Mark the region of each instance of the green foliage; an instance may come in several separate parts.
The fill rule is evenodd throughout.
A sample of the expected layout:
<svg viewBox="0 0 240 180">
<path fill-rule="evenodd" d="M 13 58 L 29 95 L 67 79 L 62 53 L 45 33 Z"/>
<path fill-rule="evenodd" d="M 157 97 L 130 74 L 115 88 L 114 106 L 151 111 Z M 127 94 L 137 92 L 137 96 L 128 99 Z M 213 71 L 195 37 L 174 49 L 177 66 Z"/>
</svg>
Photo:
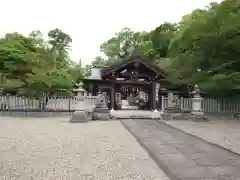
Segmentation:
<svg viewBox="0 0 240 180">
<path fill-rule="evenodd" d="M 68 52 L 70 46 L 71 40 L 70 36 L 58 29 L 55 29 L 48 32 L 49 40 L 44 40 L 41 31 L 32 31 L 28 37 L 15 32 L 6 34 L 0 41 L 0 86 L 5 92 L 29 96 L 40 96 L 55 93 L 59 91 L 69 93 L 75 84 L 76 81 L 82 73 L 84 71 L 70 60 Z"/>
<path fill-rule="evenodd" d="M 210 3 L 206 8 L 194 10 L 191 14 L 185 15 L 179 23 L 175 24 L 165 22 L 150 32 L 135 32 L 128 28 L 125 28 L 110 39 L 101 45 L 101 51 L 108 57 L 101 64 L 111 65 L 127 56 L 129 56 L 136 45 L 141 49 L 143 55 L 157 64 L 168 72 L 167 81 L 179 87 L 183 85 L 188 86 L 189 92 L 195 84 L 199 84 L 202 90 L 206 92 L 208 95 L 213 96 L 233 98 L 237 96 L 240 89 L 240 40 L 240 21 L 238 21 L 240 14 L 240 4 L 238 0 L 226 0 L 221 3 Z"/>
<path fill-rule="evenodd" d="M 128 28 L 124 28 L 113 37 L 102 44 L 99 48 L 105 57 L 96 57 L 92 62 L 83 69 L 80 64 L 73 63 L 68 56 L 72 41 L 71 37 L 60 29 L 55 29 L 48 32 L 48 40 L 44 40 L 43 35 L 40 31 L 34 31 L 27 36 L 22 35 L 16 32 L 7 34 L 0 39 L 0 88 L 12 93 L 41 96 L 43 94 L 55 93 L 59 91 L 68 93 L 73 88 L 75 83 L 85 75 L 89 75 L 92 66 L 108 66 L 117 63 L 130 55 L 135 47 L 138 47 L 143 55 L 168 72 L 168 76 L 166 79 L 167 85 L 181 88 L 186 85 L 189 92 L 195 84 L 199 84 L 202 90 L 206 92 L 209 96 L 235 98 L 239 95 L 240 87 L 240 21 L 238 20 L 240 16 L 240 4 L 238 0 L 226 0 L 221 3 L 210 3 L 205 9 L 196 9 L 190 14 L 185 15 L 179 23 L 174 24 L 167 22 L 161 24 L 153 30 L 149 32 L 135 32 Z"/>
<path fill-rule="evenodd" d="M 184 83 L 194 84 L 199 83 L 202 89 L 207 92 L 220 96 L 237 95 L 234 93 L 228 93 L 234 90 L 239 91 L 239 81 L 240 61 L 238 57 L 240 52 L 239 48 L 240 38 L 240 24 L 237 18 L 240 14 L 239 5 L 238 1 L 232 0 L 227 0 L 219 4 L 213 3 L 209 5 L 207 9 L 203 10 L 196 10 L 182 20 L 180 28 L 175 37 L 172 41 L 169 50 L 171 56 L 177 60 L 172 64 L 171 69 L 179 72 L 178 78 L 180 77 L 185 80 L 187 80 L 182 82 Z M 201 69 L 201 72 L 197 72 L 197 69 Z"/>
</svg>

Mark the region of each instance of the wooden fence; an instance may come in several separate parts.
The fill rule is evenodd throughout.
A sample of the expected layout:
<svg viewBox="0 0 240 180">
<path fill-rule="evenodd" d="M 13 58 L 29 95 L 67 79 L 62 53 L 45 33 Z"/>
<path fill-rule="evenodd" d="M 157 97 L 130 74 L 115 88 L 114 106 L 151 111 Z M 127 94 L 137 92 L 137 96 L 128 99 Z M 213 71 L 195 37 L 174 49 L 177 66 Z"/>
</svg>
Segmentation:
<svg viewBox="0 0 240 180">
<path fill-rule="evenodd" d="M 230 101 L 226 100 L 210 99 L 203 99 L 202 106 L 203 111 L 209 113 L 218 113 L 222 112 L 231 113 L 240 112 L 240 101 Z M 191 110 L 192 108 L 192 99 L 190 98 L 179 98 L 177 102 L 178 106 L 179 104 L 183 110 Z M 168 106 L 168 98 L 166 97 L 162 97 L 163 101 L 162 102 L 162 107 L 164 108 Z"/>
<path fill-rule="evenodd" d="M 74 105 L 76 104 L 76 100 L 75 97 L 49 97 L 46 99 L 41 99 L 41 100 L 33 98 L 29 98 L 12 96 L 0 96 L 0 110 L 22 110 L 29 111 L 27 110 L 56 111 L 70 111 L 74 110 Z M 204 99 L 202 105 L 202 109 L 206 112 L 211 112 L 215 113 L 222 112 L 230 112 L 228 113 L 236 112 L 240 112 L 240 101 L 232 102 L 233 101 L 222 100 L 208 99 Z M 191 110 L 192 108 L 192 99 L 190 98 L 180 98 L 177 103 L 185 110 Z M 166 97 L 162 97 L 162 108 L 167 107 L 168 103 L 168 98 Z M 94 100 L 94 96 L 88 96 L 84 98 L 90 101 Z"/>
<path fill-rule="evenodd" d="M 69 111 L 74 110 L 74 106 L 76 102 L 76 101 L 75 97 L 50 97 L 41 99 L 31 98 L 20 97 L 12 96 L 0 96 L 0 110 L 41 110 L 56 111 L 60 110 Z"/>
</svg>

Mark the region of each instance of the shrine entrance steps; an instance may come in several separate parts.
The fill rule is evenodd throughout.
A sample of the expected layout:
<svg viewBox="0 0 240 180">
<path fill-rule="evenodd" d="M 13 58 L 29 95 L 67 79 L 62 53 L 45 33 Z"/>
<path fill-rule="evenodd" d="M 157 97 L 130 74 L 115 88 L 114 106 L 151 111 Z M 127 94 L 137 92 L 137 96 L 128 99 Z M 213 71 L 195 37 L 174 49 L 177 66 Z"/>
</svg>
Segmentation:
<svg viewBox="0 0 240 180">
<path fill-rule="evenodd" d="M 145 110 L 115 110 L 112 112 L 110 112 L 112 119 L 161 119 L 161 116 L 160 111 L 154 112 L 155 111 Z"/>
<path fill-rule="evenodd" d="M 130 120 L 121 120 L 121 122 L 126 128 L 136 139 L 155 161 L 162 170 L 173 180 L 240 180 L 240 155 L 234 153 L 218 146 L 174 128 L 161 122 L 154 120 Z"/>
</svg>

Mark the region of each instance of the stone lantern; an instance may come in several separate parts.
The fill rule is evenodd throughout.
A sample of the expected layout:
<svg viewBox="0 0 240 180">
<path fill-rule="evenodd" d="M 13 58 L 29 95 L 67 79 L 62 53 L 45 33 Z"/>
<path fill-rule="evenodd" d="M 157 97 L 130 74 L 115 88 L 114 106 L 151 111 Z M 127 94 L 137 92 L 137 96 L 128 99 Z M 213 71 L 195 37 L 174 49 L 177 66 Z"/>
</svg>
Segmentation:
<svg viewBox="0 0 240 180">
<path fill-rule="evenodd" d="M 198 85 L 196 84 L 194 87 L 194 91 L 192 93 L 193 97 L 192 98 L 192 110 L 191 115 L 192 113 L 193 120 L 199 121 L 203 120 L 207 120 L 206 119 L 204 116 L 204 112 L 202 108 L 203 98 L 201 97 L 201 93 L 202 93 Z"/>
<path fill-rule="evenodd" d="M 88 120 L 86 112 L 84 111 L 85 109 L 84 101 L 85 97 L 84 94 L 85 96 L 85 91 L 82 87 L 82 83 L 81 85 L 80 83 L 76 85 L 78 85 L 78 88 L 73 91 L 76 92 L 76 98 L 75 111 L 74 111 L 72 116 L 70 120 L 71 123 L 86 122 L 88 122 Z"/>
<path fill-rule="evenodd" d="M 76 91 L 76 97 L 79 97 L 84 96 L 86 91 L 84 91 L 86 90 L 82 88 L 82 83 L 77 83 L 79 84 L 76 84 L 78 88 L 73 90 L 75 93 Z"/>
</svg>

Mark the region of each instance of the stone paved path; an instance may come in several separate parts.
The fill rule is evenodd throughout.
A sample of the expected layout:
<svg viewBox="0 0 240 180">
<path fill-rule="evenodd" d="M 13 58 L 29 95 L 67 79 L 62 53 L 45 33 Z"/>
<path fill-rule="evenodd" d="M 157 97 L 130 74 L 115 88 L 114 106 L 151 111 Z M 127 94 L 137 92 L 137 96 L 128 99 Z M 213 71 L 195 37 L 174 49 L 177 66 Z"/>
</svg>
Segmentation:
<svg viewBox="0 0 240 180">
<path fill-rule="evenodd" d="M 177 120 L 163 121 L 163 122 L 171 126 L 203 139 L 212 143 L 219 145 L 223 147 L 239 154 L 240 154 L 240 124 L 239 120 L 224 120 L 217 117 L 214 118 L 208 118 L 211 120 L 207 122 L 197 122 L 186 120 L 181 120 L 175 121 Z"/>
<path fill-rule="evenodd" d="M 210 144 L 204 141 L 173 128 L 163 123 L 158 122 L 153 120 L 123 120 L 122 122 L 125 126 L 136 138 L 142 146 L 144 146 L 149 153 L 159 166 L 168 174 L 171 179 L 182 180 L 184 179 L 191 180 L 197 179 L 202 180 L 240 180 L 240 156 L 218 147 Z"/>
</svg>

